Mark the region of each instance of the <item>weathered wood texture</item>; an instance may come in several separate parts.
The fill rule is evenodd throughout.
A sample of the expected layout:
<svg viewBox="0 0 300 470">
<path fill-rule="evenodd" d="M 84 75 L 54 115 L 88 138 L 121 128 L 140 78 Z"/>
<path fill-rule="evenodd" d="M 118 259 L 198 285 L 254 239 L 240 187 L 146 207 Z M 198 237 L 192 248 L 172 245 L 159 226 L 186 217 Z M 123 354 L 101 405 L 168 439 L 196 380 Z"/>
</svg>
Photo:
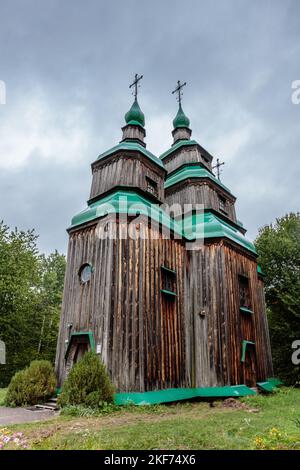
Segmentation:
<svg viewBox="0 0 300 470">
<path fill-rule="evenodd" d="M 218 188 L 212 183 L 194 179 L 192 180 L 186 180 L 165 190 L 165 202 L 169 205 L 178 204 L 182 206 L 186 204 L 203 204 L 206 209 L 213 209 L 228 217 L 231 220 L 236 223 L 237 219 L 236 220 L 235 205 L 234 207 L 235 198 Z M 226 213 L 220 211 L 220 204 L 219 195 L 226 200 Z"/>
<path fill-rule="evenodd" d="M 126 153 L 108 158 L 103 161 L 100 160 L 92 165 L 93 176 L 90 196 L 90 200 L 98 197 L 102 194 L 118 186 L 124 186 L 130 188 L 138 188 L 158 198 L 159 202 L 164 200 L 164 170 L 151 163 L 152 162 L 140 155 Z M 155 195 L 147 178 L 149 178 L 157 184 L 157 193 Z"/>
<path fill-rule="evenodd" d="M 111 224 L 111 229 L 117 229 L 117 240 L 99 239 L 105 233 L 106 219 L 95 226 L 71 233 L 70 238 L 63 307 L 56 365 L 60 385 L 65 376 L 65 342 L 68 336 L 67 323 L 73 323 L 72 331 L 93 331 L 96 345 L 100 345 L 102 358 L 118 391 L 139 391 L 184 386 L 186 382 L 185 371 L 184 313 L 183 296 L 183 268 L 184 246 L 181 241 L 174 241 L 165 237 L 159 230 L 142 223 L 137 227 L 141 236 L 135 240 L 125 238 L 127 223 Z M 176 269 L 176 289 L 177 297 L 171 298 L 162 293 L 161 265 Z M 83 263 L 90 263 L 95 268 L 91 280 L 85 284 L 80 284 L 78 272 Z"/>
<path fill-rule="evenodd" d="M 264 301 L 262 281 L 258 278 L 256 261 L 238 249 L 222 241 L 206 244 L 198 251 L 186 251 L 182 241 L 169 239 L 156 228 L 140 221 L 138 227 L 139 237 L 126 239 L 127 224 L 120 221 L 116 224 L 108 216 L 95 226 L 72 232 L 70 236 L 67 271 L 57 359 L 57 369 L 60 385 L 64 379 L 66 364 L 65 357 L 68 323 L 73 323 L 72 331 L 92 331 L 104 362 L 118 391 L 143 391 L 173 387 L 216 386 L 262 381 L 272 374 L 272 363 Z M 240 274 L 249 278 L 252 314 L 247 315 L 240 312 L 239 281 Z M 176 298 L 160 292 L 163 286 L 161 265 L 176 271 L 175 288 Z M 255 342 L 254 356 L 256 364 L 249 365 L 249 353 L 245 363 L 241 362 L 243 339 Z M 91 280 L 85 284 L 80 283 L 78 272 L 83 263 L 91 263 L 94 269 Z M 117 232 L 117 240 L 105 238 L 108 228 Z"/>
<path fill-rule="evenodd" d="M 256 261 L 232 247 L 223 242 L 216 242 L 204 246 L 201 250 L 188 252 L 187 267 L 185 282 L 186 286 L 186 322 L 185 322 L 187 343 L 187 369 L 190 373 L 189 380 L 190 386 L 209 386 L 247 383 L 253 387 L 256 381 L 264 380 L 273 374 L 272 363 L 268 331 L 263 294 L 263 284 L 258 278 Z M 249 279 L 252 314 L 245 314 L 240 311 L 239 284 L 239 275 L 244 275 Z M 251 382 L 251 374 L 248 370 L 249 364 L 241 363 L 243 339 L 255 342 L 254 352 L 256 373 Z M 245 358 L 248 359 L 248 350 Z"/>
<path fill-rule="evenodd" d="M 166 169 L 169 174 L 184 164 L 188 164 L 190 163 L 194 164 L 200 162 L 210 170 L 211 170 L 211 157 L 205 150 L 201 151 L 200 147 L 196 145 L 194 146 L 193 145 L 180 149 L 180 151 L 175 152 L 166 157 L 163 161 Z"/>
</svg>

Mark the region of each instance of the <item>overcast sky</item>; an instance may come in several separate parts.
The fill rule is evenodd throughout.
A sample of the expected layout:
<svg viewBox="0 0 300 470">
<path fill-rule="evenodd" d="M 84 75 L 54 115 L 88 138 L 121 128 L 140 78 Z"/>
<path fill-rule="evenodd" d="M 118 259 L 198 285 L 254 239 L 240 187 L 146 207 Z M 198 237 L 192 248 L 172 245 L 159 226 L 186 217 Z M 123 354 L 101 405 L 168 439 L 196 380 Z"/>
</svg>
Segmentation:
<svg viewBox="0 0 300 470">
<path fill-rule="evenodd" d="M 6 105 L 0 105 L 0 216 L 8 225 L 26 229 L 35 228 L 39 236 L 39 247 L 43 252 L 66 251 L 67 243 L 66 229 L 73 215 L 84 208 L 89 195 L 91 176 L 90 164 L 100 154 L 120 141 L 124 115 L 131 105 L 132 99 L 128 86 L 135 73 L 144 73 L 139 101 L 146 118 L 147 148 L 158 156 L 171 145 L 172 122 L 177 110 L 177 104 L 171 92 L 178 79 L 188 81 L 184 91 L 183 108 L 190 119 L 194 138 L 211 153 L 227 163 L 223 167 L 222 180 L 237 197 L 237 215 L 248 229 L 248 236 L 254 239 L 259 227 L 290 211 L 298 211 L 300 206 L 300 105 L 292 104 L 292 82 L 300 78 L 300 2 L 296 0 L 229 0 L 217 1 L 109 0 L 0 0 L 0 79 L 7 84 Z"/>
</svg>

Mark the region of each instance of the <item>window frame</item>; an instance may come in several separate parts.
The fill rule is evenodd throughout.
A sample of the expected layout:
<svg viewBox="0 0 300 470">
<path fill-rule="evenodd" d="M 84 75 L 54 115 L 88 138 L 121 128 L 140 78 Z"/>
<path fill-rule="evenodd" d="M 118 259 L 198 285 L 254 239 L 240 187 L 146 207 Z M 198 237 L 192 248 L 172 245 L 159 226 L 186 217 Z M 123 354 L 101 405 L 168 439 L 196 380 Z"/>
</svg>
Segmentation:
<svg viewBox="0 0 300 470">
<path fill-rule="evenodd" d="M 81 285 L 84 285 L 91 281 L 92 274 L 94 270 L 93 271 L 93 266 L 89 263 L 83 263 L 80 267 L 78 271 L 79 281 Z M 82 277 L 82 275 L 84 271 L 86 268 L 90 268 L 89 275 L 88 279 L 84 280 Z"/>
<path fill-rule="evenodd" d="M 155 197 L 158 198 L 159 194 L 158 182 L 153 179 L 147 175 L 145 176 L 146 186 L 146 190 Z"/>
<path fill-rule="evenodd" d="M 228 214 L 227 205 L 228 202 L 226 198 L 219 194 L 218 193 L 219 210 L 221 212 L 226 215 Z"/>
<path fill-rule="evenodd" d="M 252 307 L 251 296 L 251 291 L 250 280 L 248 276 L 244 274 L 238 274 L 239 297 L 239 307 L 240 311 L 244 313 L 249 314 L 253 313 Z"/>
</svg>

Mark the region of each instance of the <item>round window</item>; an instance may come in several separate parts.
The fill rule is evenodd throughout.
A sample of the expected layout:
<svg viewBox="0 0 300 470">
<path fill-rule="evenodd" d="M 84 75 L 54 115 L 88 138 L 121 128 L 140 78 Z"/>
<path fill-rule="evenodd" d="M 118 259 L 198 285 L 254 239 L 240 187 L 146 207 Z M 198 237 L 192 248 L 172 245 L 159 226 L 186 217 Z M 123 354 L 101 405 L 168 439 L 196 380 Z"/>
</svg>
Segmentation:
<svg viewBox="0 0 300 470">
<path fill-rule="evenodd" d="M 91 277 L 91 275 L 93 270 L 91 265 L 89 264 L 84 264 L 80 269 L 79 274 L 81 283 L 85 283 L 89 281 Z"/>
</svg>

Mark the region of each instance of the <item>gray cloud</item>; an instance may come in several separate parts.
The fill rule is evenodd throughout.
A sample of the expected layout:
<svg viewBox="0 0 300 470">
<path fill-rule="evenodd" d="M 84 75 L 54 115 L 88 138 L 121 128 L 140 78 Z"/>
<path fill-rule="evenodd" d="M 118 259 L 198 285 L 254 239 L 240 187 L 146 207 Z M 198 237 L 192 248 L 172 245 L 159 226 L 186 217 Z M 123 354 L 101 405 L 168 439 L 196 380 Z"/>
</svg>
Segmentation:
<svg viewBox="0 0 300 470">
<path fill-rule="evenodd" d="M 171 143 L 171 124 L 176 111 L 176 103 L 170 92 L 179 78 L 188 81 L 184 96 L 184 109 L 191 119 L 194 137 L 214 155 L 226 161 L 222 177 L 238 198 L 238 216 L 249 230 L 249 236 L 256 237 L 258 227 L 291 210 L 296 211 L 300 207 L 299 182 L 300 107 L 291 103 L 291 82 L 300 78 L 299 62 L 300 48 L 300 5 L 298 1 L 262 0 L 191 1 L 145 2 L 134 0 L 105 2 L 101 0 L 75 1 L 5 0 L 0 4 L 0 78 L 7 84 L 7 104 L 0 107 L 0 217 L 12 226 L 35 228 L 40 235 L 39 244 L 43 251 L 66 250 L 66 229 L 73 214 L 83 208 L 88 197 L 91 178 L 89 165 L 99 154 L 119 141 L 124 114 L 132 103 L 128 85 L 135 71 L 145 74 L 139 100 L 146 117 L 148 148 L 156 153 L 163 152 Z"/>
</svg>

